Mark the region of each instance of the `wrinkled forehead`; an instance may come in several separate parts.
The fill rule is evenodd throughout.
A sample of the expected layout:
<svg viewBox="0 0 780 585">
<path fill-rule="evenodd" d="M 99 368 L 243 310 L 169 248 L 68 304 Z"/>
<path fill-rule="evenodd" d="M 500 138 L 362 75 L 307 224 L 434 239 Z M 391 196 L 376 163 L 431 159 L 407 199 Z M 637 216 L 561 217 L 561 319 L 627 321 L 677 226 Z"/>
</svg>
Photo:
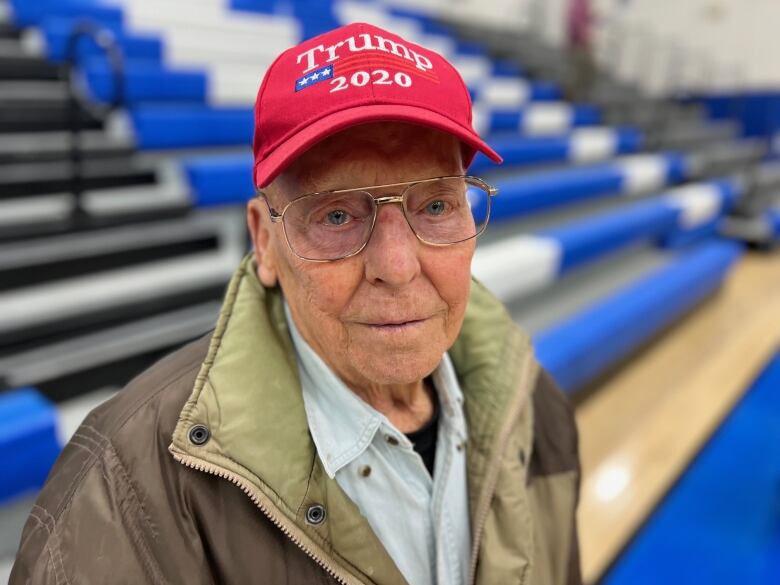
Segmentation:
<svg viewBox="0 0 780 585">
<path fill-rule="evenodd" d="M 332 135 L 305 152 L 276 179 L 269 188 L 289 199 L 301 193 L 403 182 L 463 172 L 463 146 L 457 138 L 449 134 L 427 127 L 407 123 L 383 122 L 352 127 Z"/>
</svg>

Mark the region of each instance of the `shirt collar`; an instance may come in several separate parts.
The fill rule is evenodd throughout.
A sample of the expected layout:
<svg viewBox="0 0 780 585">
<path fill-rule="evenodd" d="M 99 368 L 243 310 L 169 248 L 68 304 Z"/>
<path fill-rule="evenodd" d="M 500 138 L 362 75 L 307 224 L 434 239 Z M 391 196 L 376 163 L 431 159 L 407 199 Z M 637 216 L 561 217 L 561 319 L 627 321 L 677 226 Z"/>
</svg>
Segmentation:
<svg viewBox="0 0 780 585">
<path fill-rule="evenodd" d="M 285 313 L 298 360 L 304 404 L 311 434 L 326 473 L 333 479 L 338 471 L 356 459 L 368 448 L 378 430 L 383 426 L 404 442 L 407 438 L 392 425 L 386 417 L 361 399 L 347 387 L 302 337 L 294 322 L 288 304 L 284 302 Z M 454 368 L 449 357 L 445 352 L 439 365 L 432 375 L 442 410 L 441 421 L 458 442 L 466 441 L 466 428 L 462 405 L 463 397 Z"/>
</svg>

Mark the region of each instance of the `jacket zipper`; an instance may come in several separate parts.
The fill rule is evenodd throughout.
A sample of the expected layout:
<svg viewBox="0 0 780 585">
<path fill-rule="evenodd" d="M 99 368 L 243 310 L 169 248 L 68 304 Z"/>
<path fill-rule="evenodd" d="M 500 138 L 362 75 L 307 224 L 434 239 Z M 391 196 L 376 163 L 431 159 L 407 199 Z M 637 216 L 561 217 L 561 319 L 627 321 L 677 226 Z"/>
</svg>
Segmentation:
<svg viewBox="0 0 780 585">
<path fill-rule="evenodd" d="M 497 484 L 500 469 L 501 457 L 509 440 L 514 423 L 527 399 L 528 380 L 526 380 L 511 407 L 509 413 L 496 442 L 499 448 L 495 452 L 494 457 L 489 461 L 486 475 L 485 486 L 482 491 L 475 518 L 469 573 L 468 585 L 476 585 L 476 572 L 479 549 L 484 528 L 490 508 L 490 504 Z M 531 359 L 527 357 L 526 372 L 530 369 L 533 364 Z"/>
<path fill-rule="evenodd" d="M 350 579 L 339 574 L 337 570 L 325 560 L 309 549 L 285 522 L 272 512 L 269 506 L 263 502 L 261 497 L 251 485 L 236 474 L 180 452 L 171 445 L 170 449 L 174 459 L 187 467 L 228 480 L 241 489 L 270 521 L 301 550 L 314 561 L 333 578 L 342 585 L 350 585 Z M 360 583 L 352 579 L 351 583 Z"/>
</svg>

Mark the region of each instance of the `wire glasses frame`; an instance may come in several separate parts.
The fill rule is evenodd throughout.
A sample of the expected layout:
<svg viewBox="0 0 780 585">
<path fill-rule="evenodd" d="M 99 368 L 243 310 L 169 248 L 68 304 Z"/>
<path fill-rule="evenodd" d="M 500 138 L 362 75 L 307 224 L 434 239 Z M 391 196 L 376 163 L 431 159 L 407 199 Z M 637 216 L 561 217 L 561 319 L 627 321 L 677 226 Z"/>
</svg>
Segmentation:
<svg viewBox="0 0 780 585">
<path fill-rule="evenodd" d="M 257 196 L 264 199 L 269 210 L 270 219 L 274 223 L 281 223 L 286 242 L 292 253 L 300 259 L 312 262 L 332 262 L 351 257 L 356 255 L 363 251 L 371 238 L 378 214 L 379 206 L 387 204 L 400 204 L 406 221 L 416 238 L 424 244 L 440 247 L 448 246 L 464 242 L 475 238 L 482 234 L 486 228 L 490 217 L 491 199 L 498 194 L 498 188 L 490 185 L 482 179 L 474 176 L 466 175 L 452 175 L 412 181 L 352 188 L 313 192 L 303 194 L 290 201 L 279 211 L 273 208 L 267 194 L 260 189 L 255 192 Z M 296 250 L 290 239 L 287 226 L 284 220 L 285 215 L 290 208 L 304 199 L 311 199 L 319 196 L 350 193 L 362 193 L 370 195 L 373 202 L 372 214 L 370 224 L 362 243 L 354 250 L 333 258 L 313 258 L 303 255 Z M 439 181 L 459 179 L 472 186 L 480 189 L 486 194 L 484 219 L 475 233 L 455 241 L 443 242 L 433 242 L 420 235 L 408 216 L 405 201 L 407 195 L 413 187 Z M 398 188 L 403 187 L 400 193 L 381 197 L 374 197 L 371 192 L 379 189 Z"/>
</svg>

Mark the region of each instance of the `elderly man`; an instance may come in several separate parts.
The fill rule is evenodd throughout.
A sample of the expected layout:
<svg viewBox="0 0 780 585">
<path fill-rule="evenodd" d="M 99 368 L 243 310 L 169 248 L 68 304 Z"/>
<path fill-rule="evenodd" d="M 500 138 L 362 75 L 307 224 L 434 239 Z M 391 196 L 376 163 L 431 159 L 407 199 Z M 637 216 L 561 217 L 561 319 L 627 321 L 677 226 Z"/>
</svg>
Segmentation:
<svg viewBox="0 0 780 585">
<path fill-rule="evenodd" d="M 62 454 L 26 525 L 11 583 L 362 584 L 559 584 L 580 582 L 575 515 L 578 478 L 576 434 L 571 411 L 549 376 L 535 362 L 529 339 L 513 323 L 500 303 L 469 275 L 476 238 L 485 227 L 495 188 L 463 173 L 477 150 L 501 160 L 472 130 L 470 97 L 455 69 L 440 56 L 371 25 L 353 24 L 319 36 L 283 53 L 268 70 L 257 98 L 254 148 L 257 197 L 248 204 L 248 225 L 254 247 L 232 279 L 215 331 L 162 360 L 88 417 Z"/>
</svg>

